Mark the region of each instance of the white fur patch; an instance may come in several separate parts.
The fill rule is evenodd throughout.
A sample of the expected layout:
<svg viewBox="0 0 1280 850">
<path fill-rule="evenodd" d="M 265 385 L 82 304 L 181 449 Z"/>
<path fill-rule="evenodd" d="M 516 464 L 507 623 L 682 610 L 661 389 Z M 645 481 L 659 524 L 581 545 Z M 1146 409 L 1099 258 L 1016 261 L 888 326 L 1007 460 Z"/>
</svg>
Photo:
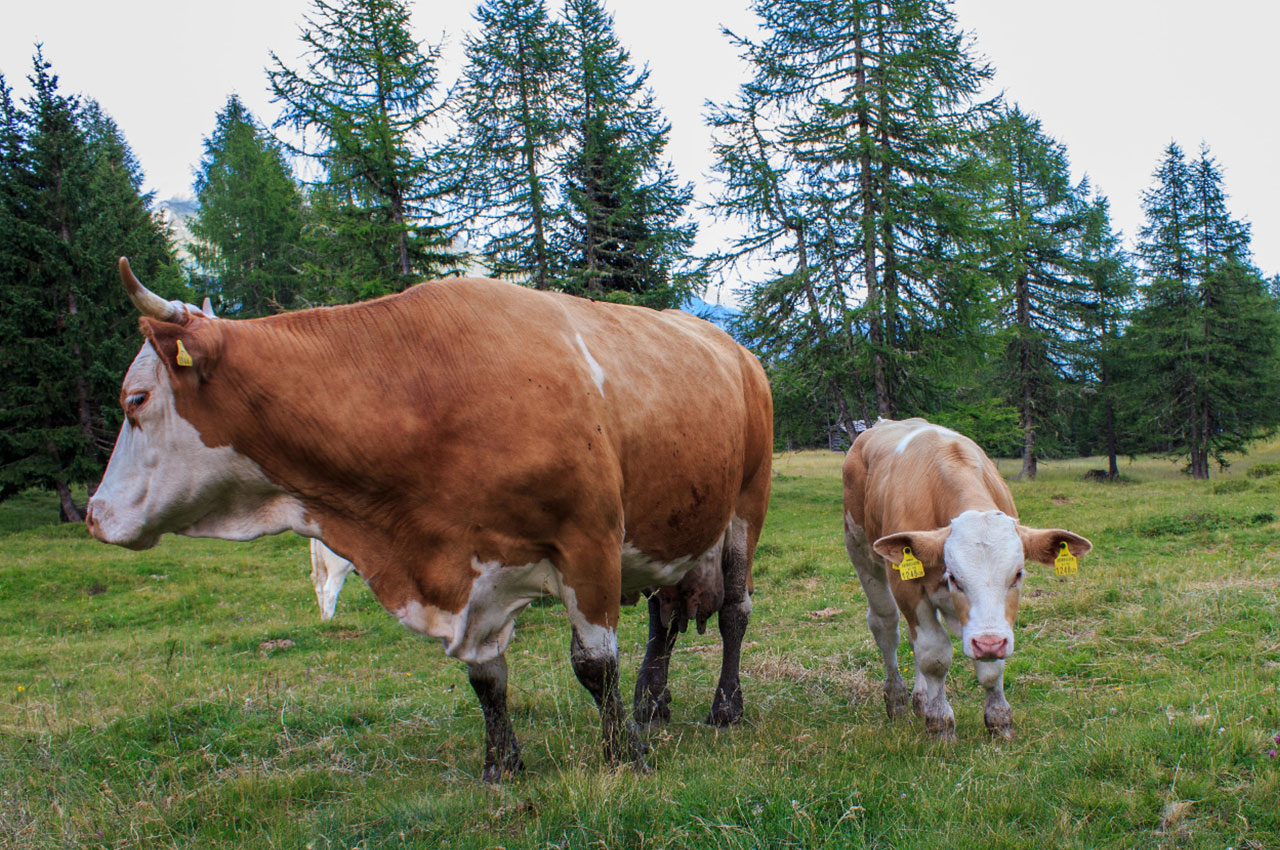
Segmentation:
<svg viewBox="0 0 1280 850">
<path fill-rule="evenodd" d="M 1014 640 L 1013 627 L 1007 620 L 1006 603 L 1007 595 L 1024 563 L 1024 552 L 1015 519 L 997 510 L 980 512 L 970 510 L 951 520 L 951 532 L 943 549 L 948 572 L 960 583 L 969 605 L 968 621 L 963 627 L 961 636 L 963 650 L 968 657 L 974 657 L 973 638 L 980 636 L 1008 639 L 1007 653 L 1012 655 Z"/>
<path fill-rule="evenodd" d="M 332 552 L 320 539 L 312 538 L 310 542 L 311 566 L 311 576 L 314 586 L 322 620 L 327 621 L 334 615 L 337 599 L 347 576 L 355 569 L 353 563 Z"/>
<path fill-rule="evenodd" d="M 944 427 L 932 424 L 926 424 L 918 427 L 904 436 L 897 445 L 895 449 L 895 454 L 899 454 L 903 453 L 914 438 L 922 434 L 929 432 L 934 432 L 946 437 L 960 437 L 957 433 Z"/>
<path fill-rule="evenodd" d="M 586 345 L 586 344 L 580 332 L 576 336 L 577 343 L 588 365 L 593 380 L 603 398 L 604 390 L 605 372 L 601 366 L 592 355 Z"/>
</svg>

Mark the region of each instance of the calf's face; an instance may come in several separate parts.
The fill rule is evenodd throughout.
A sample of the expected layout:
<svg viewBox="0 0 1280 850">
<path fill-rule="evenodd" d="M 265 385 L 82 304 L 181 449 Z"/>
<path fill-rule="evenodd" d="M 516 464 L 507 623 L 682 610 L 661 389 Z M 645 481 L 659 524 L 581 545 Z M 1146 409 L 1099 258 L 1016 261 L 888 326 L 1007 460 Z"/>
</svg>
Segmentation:
<svg viewBox="0 0 1280 850">
<path fill-rule="evenodd" d="M 996 660 L 1008 657 L 1014 651 L 1014 633 L 1020 590 L 1028 560 L 1051 565 L 1063 542 L 1075 557 L 1083 556 L 1093 545 L 1086 539 L 1066 530 L 1028 528 L 999 510 L 985 511 L 966 511 L 951 521 L 949 528 L 889 535 L 876 541 L 874 550 L 894 563 L 901 563 L 904 547 L 910 546 L 928 570 L 942 570 L 942 588 L 946 589 L 962 627 L 961 642 L 964 654 L 974 660 Z"/>
</svg>

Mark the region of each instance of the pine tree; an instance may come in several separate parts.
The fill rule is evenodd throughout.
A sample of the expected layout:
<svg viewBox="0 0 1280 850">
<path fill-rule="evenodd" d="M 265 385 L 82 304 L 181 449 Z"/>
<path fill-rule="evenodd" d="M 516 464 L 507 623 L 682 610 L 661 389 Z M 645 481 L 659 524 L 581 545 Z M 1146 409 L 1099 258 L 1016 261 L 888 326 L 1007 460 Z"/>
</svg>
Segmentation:
<svg viewBox="0 0 1280 850">
<path fill-rule="evenodd" d="M 204 152 L 194 186 L 199 207 L 190 227 L 196 240 L 190 248 L 206 280 L 200 289 L 218 297 L 220 312 L 232 317 L 260 316 L 296 306 L 304 282 L 299 268 L 302 221 L 302 198 L 281 147 L 258 123 L 235 94 L 216 118 L 214 132 L 204 141 Z"/>
<path fill-rule="evenodd" d="M 119 283 L 114 260 L 124 253 L 135 259 L 135 267 L 157 282 L 158 291 L 172 293 L 180 287 L 166 232 L 148 209 L 149 198 L 140 194 L 141 174 L 117 127 L 95 103 L 62 94 L 49 64 L 38 49 L 30 79 L 34 91 L 21 113 L 5 91 L 4 227 L 15 235 L 3 265 L 5 298 L 0 300 L 0 380 L 4 382 L 0 410 L 0 499 L 28 486 L 56 490 L 64 520 L 80 521 L 80 511 L 72 499 L 71 485 L 97 481 L 109 455 L 120 419 L 117 401 L 120 376 L 137 350 L 136 320 Z"/>
<path fill-rule="evenodd" d="M 444 104 L 436 100 L 438 48 L 423 48 L 410 34 L 408 4 L 403 0 L 313 0 L 313 11 L 302 37 L 308 49 L 304 71 L 292 71 L 273 52 L 269 74 L 274 97 L 283 107 L 275 127 L 288 127 L 303 135 L 298 152 L 315 157 L 324 168 L 324 177 L 311 192 L 310 259 L 319 277 L 329 282 L 335 298 L 369 297 L 403 289 L 422 276 L 451 269 L 456 259 L 448 250 L 450 240 L 441 225 L 429 222 L 455 176 L 442 168 L 440 152 L 425 149 L 420 137 L 430 128 Z M 315 138 L 315 148 L 305 145 L 309 135 Z"/>
<path fill-rule="evenodd" d="M 755 72 L 733 103 L 713 108 L 718 168 L 725 186 L 716 203 L 721 213 L 742 220 L 751 227 L 723 260 L 768 256 L 785 262 L 774 276 L 752 285 L 747 305 L 759 340 L 775 340 L 783 357 L 808 356 L 809 370 L 823 376 L 844 422 L 852 418 L 848 408 L 866 409 L 864 418 L 921 408 L 932 395 L 924 370 L 907 371 L 922 340 L 931 340 L 946 321 L 947 307 L 972 294 L 975 277 L 964 270 L 974 202 L 962 175 L 962 148 L 987 106 L 973 101 L 990 71 L 972 58 L 946 4 L 940 0 L 895 3 L 872 0 L 756 0 L 764 35 L 759 43 L 734 37 Z M 870 384 L 869 405 L 855 388 Z M 821 353 L 800 355 L 815 343 Z M 981 310 L 963 313 L 964 319 L 977 318 Z"/>
<path fill-rule="evenodd" d="M 992 248 L 989 269 L 1002 293 L 1008 338 L 1005 381 L 1012 403 L 1018 408 L 1023 440 L 1021 479 L 1034 478 L 1037 470 L 1037 437 L 1050 428 L 1071 363 L 1072 341 L 1080 337 L 1091 294 L 1080 244 L 1086 233 L 1088 218 L 1087 185 L 1072 186 L 1065 148 L 1044 134 L 1038 120 L 1014 108 L 992 123 L 984 138 L 991 170 L 989 181 Z"/>
<path fill-rule="evenodd" d="M 463 149 L 467 175 L 463 200 L 470 238 L 479 243 L 482 259 L 493 276 L 523 278 L 539 289 L 550 289 L 557 269 L 550 240 L 560 214 L 554 176 L 558 148 L 565 134 L 563 77 L 566 59 L 561 27 L 549 18 L 543 0 L 486 0 L 474 14 L 481 28 L 479 34 L 468 36 L 464 44 L 468 61 L 457 98 L 461 133 L 457 144 Z"/>
<path fill-rule="evenodd" d="M 1211 458 L 1224 467 L 1225 456 L 1273 429 L 1280 416 L 1274 403 L 1277 341 L 1275 302 L 1260 275 L 1249 266 L 1249 228 L 1229 216 L 1220 170 L 1205 147 L 1198 162 L 1188 166 L 1179 146 L 1170 144 L 1154 175 L 1156 185 L 1143 196 L 1147 219 L 1139 249 L 1147 279 L 1142 295 L 1143 302 L 1124 341 L 1130 381 L 1129 393 L 1147 431 L 1173 454 L 1188 458 L 1187 470 L 1197 479 L 1209 478 Z"/>
<path fill-rule="evenodd" d="M 692 186 L 680 183 L 663 157 L 669 129 L 646 86 L 648 70 L 635 71 L 613 30 L 613 22 L 598 0 L 567 0 L 563 14 L 568 53 L 566 152 L 562 163 L 566 212 L 560 250 L 565 266 L 560 273 L 566 291 L 659 307 L 673 307 L 683 302 L 695 284 L 687 266 L 697 227 L 684 216 L 692 197 Z"/>
<path fill-rule="evenodd" d="M 1123 405 L 1120 356 L 1120 339 L 1131 312 L 1135 281 L 1135 273 L 1118 235 L 1112 228 L 1109 202 L 1105 196 L 1097 195 L 1092 201 L 1086 215 L 1084 232 L 1081 241 L 1081 258 L 1088 289 L 1083 318 L 1083 333 L 1074 340 L 1078 361 L 1074 370 L 1084 381 L 1094 401 L 1093 407 L 1101 412 L 1101 423 L 1092 418 L 1087 426 L 1090 433 L 1100 433 L 1102 450 L 1108 458 L 1107 479 L 1114 480 L 1119 477 L 1118 458 L 1123 443 L 1127 447 L 1134 445 L 1131 436 L 1123 435 L 1117 421 L 1117 412 Z M 1094 446 L 1077 444 L 1077 449 L 1083 453 L 1093 453 Z"/>
</svg>

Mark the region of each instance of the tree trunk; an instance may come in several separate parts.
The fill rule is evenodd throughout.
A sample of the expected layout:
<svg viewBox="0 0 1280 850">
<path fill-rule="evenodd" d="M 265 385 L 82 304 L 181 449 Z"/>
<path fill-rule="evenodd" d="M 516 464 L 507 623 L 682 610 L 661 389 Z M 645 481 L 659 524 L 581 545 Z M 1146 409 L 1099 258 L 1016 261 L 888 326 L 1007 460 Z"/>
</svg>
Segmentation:
<svg viewBox="0 0 1280 850">
<path fill-rule="evenodd" d="M 66 523 L 80 523 L 84 522 L 83 510 L 75 504 L 68 483 L 58 478 L 55 482 L 55 488 L 58 494 L 60 503 L 60 521 Z"/>
<path fill-rule="evenodd" d="M 1105 402 L 1105 426 L 1108 457 L 1108 480 L 1118 480 L 1117 441 L 1115 426 L 1113 402 L 1109 399 Z"/>
<path fill-rule="evenodd" d="M 1024 272 L 1018 279 L 1015 287 L 1016 321 L 1022 337 L 1019 341 L 1019 380 L 1021 384 L 1021 423 L 1023 431 L 1022 469 L 1019 476 L 1020 480 L 1030 480 L 1035 478 L 1037 471 L 1037 460 L 1035 454 L 1035 432 L 1032 353 L 1028 335 L 1032 332 L 1029 314 L 1029 297 L 1026 276 Z"/>
<path fill-rule="evenodd" d="M 861 21 L 857 21 L 859 25 L 854 38 L 855 83 L 858 93 L 859 180 L 863 238 L 864 280 L 868 310 L 869 340 L 872 347 L 872 369 L 878 416 L 891 419 L 892 412 L 883 357 L 881 350 L 884 340 L 882 295 L 878 286 L 876 262 L 876 208 L 870 151 L 872 134 L 867 106 L 866 70 L 864 62 L 865 49 Z"/>
</svg>

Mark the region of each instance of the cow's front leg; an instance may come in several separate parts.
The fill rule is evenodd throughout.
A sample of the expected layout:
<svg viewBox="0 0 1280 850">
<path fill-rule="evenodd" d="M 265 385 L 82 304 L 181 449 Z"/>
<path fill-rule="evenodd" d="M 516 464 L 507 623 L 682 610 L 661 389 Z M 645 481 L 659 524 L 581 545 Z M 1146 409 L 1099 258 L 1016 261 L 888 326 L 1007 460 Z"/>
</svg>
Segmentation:
<svg viewBox="0 0 1280 850">
<path fill-rule="evenodd" d="M 731 523 L 722 562 L 724 586 L 724 599 L 718 614 L 718 625 L 722 640 L 722 663 L 720 675 L 707 723 L 722 727 L 737 723 L 744 712 L 739 672 L 742 643 L 750 619 L 752 604 L 747 588 L 751 563 L 748 548 L 748 529 L 746 521 L 735 517 Z"/>
<path fill-rule="evenodd" d="M 640 668 L 636 685 L 634 703 L 635 720 L 642 725 L 651 726 L 665 724 L 670 718 L 671 693 L 667 686 L 669 662 L 679 633 L 676 617 L 671 617 L 665 627 L 662 622 L 662 605 L 656 593 L 648 597 L 649 621 L 649 633 L 645 656 Z"/>
<path fill-rule="evenodd" d="M 945 741 L 954 741 L 956 737 L 953 711 L 946 698 L 945 681 L 952 660 L 953 650 L 950 636 L 938 618 L 936 610 L 925 599 L 916 606 L 916 620 L 912 643 L 915 655 L 916 679 L 913 702 L 925 719 L 926 732 Z"/>
<path fill-rule="evenodd" d="M 635 727 L 624 711 L 619 689 L 619 669 L 616 630 L 596 626 L 584 637 L 575 625 L 572 633 L 571 660 L 575 675 L 596 701 L 601 716 L 604 756 L 609 763 L 632 762 L 640 769 L 647 770 L 639 737 Z"/>
<path fill-rule="evenodd" d="M 986 697 L 984 711 L 984 720 L 991 737 L 1010 739 L 1014 736 L 1014 727 L 1011 708 L 1005 697 L 1003 689 L 1003 674 L 1005 663 L 1004 659 L 990 661 L 975 660 L 974 667 L 978 680 L 986 690 Z"/>
<path fill-rule="evenodd" d="M 469 680 L 480 702 L 485 720 L 486 737 L 485 758 L 482 777 L 485 782 L 498 783 L 504 774 L 515 773 L 523 768 L 518 745 L 508 713 L 506 700 L 507 668 L 505 657 L 500 655 L 493 660 L 480 664 L 469 664 Z"/>
</svg>

